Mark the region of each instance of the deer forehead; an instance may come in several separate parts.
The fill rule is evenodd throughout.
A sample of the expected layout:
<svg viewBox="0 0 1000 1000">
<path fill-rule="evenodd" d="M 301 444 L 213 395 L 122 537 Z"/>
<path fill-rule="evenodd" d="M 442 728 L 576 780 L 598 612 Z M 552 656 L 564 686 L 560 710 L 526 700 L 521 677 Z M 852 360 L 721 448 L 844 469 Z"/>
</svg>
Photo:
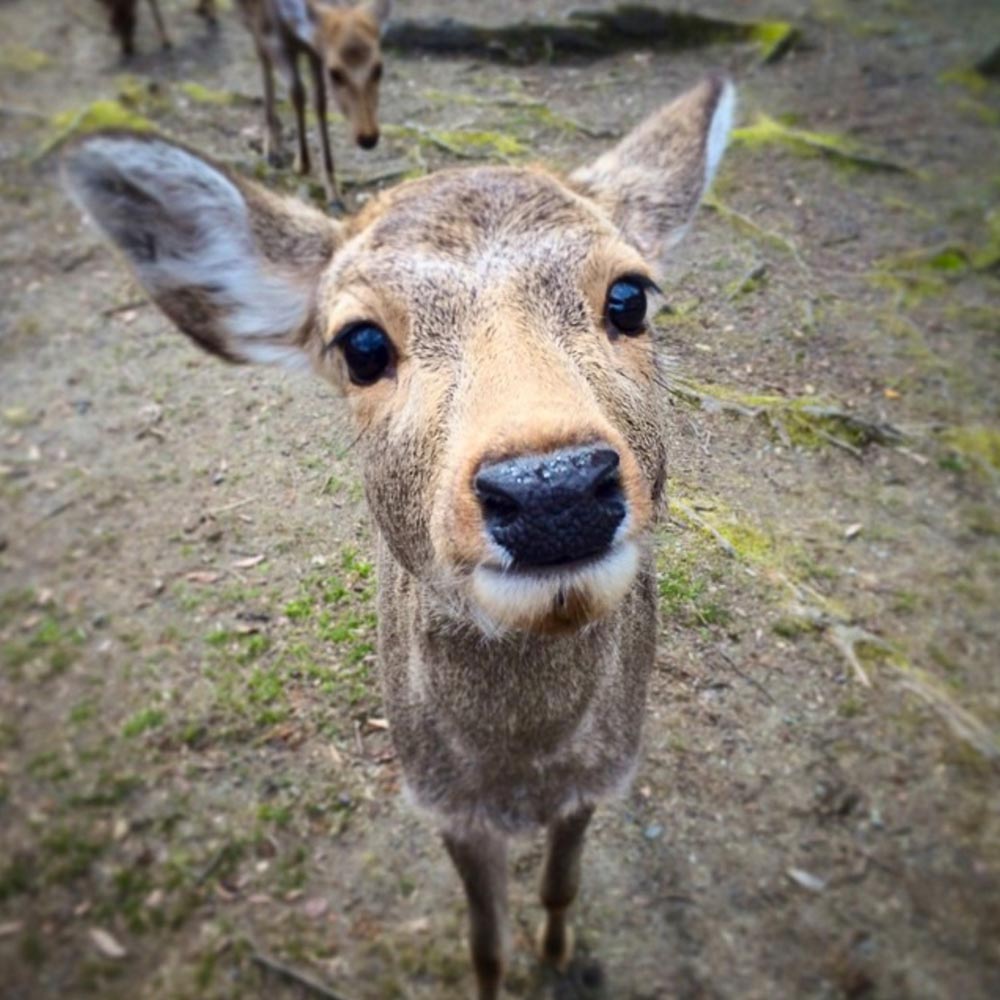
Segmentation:
<svg viewBox="0 0 1000 1000">
<path fill-rule="evenodd" d="M 498 313 L 569 323 L 579 316 L 581 300 L 600 311 L 608 282 L 622 273 L 648 273 L 643 259 L 621 239 L 601 210 L 551 176 L 539 170 L 507 167 L 487 167 L 441 174 L 394 189 L 367 220 L 367 224 L 338 255 L 325 280 L 322 298 L 326 311 L 325 340 L 335 336 L 342 324 L 359 318 L 384 322 L 389 333 L 406 339 L 433 332 L 459 337 L 473 316 L 495 317 Z"/>
<path fill-rule="evenodd" d="M 373 15 L 365 8 L 320 8 L 315 32 L 317 41 L 329 64 L 339 65 L 349 70 L 361 70 L 379 56 L 379 27 Z"/>
</svg>

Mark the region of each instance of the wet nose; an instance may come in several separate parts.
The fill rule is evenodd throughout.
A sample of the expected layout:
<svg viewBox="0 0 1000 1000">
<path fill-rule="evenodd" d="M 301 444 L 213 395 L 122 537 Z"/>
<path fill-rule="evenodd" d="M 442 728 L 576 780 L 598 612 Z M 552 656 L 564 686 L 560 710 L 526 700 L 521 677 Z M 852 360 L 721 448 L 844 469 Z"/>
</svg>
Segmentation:
<svg viewBox="0 0 1000 1000">
<path fill-rule="evenodd" d="M 515 566 L 551 566 L 600 555 L 609 548 L 616 531 L 626 515 L 626 502 L 621 488 L 618 453 L 608 446 L 593 445 L 554 451 L 540 455 L 520 456 L 480 467 L 473 484 L 489 535 L 511 555 Z"/>
<path fill-rule="evenodd" d="M 364 149 L 371 149 L 375 147 L 379 140 L 379 131 L 373 131 L 375 132 L 361 134 L 357 136 L 357 143 Z"/>
</svg>

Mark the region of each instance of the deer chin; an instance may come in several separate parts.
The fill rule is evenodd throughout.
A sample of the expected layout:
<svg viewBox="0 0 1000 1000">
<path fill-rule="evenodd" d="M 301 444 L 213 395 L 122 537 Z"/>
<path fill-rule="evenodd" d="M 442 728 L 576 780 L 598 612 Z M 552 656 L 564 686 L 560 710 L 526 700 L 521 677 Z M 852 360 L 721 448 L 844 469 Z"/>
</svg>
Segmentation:
<svg viewBox="0 0 1000 1000">
<path fill-rule="evenodd" d="M 640 560 L 639 547 L 633 540 L 622 540 L 602 556 L 567 565 L 521 569 L 485 563 L 477 566 L 472 575 L 472 597 L 485 619 L 488 631 L 516 630 L 541 635 L 560 635 L 575 632 L 613 612 L 622 601 L 636 577 Z"/>
</svg>

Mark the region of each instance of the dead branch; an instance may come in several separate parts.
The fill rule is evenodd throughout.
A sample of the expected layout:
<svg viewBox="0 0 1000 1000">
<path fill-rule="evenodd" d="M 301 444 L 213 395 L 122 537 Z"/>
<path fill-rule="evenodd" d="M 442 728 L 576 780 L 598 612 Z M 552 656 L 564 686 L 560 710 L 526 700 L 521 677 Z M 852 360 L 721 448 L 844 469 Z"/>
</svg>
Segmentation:
<svg viewBox="0 0 1000 1000">
<path fill-rule="evenodd" d="M 308 974 L 282 963 L 255 949 L 252 956 L 252 961 L 267 972 L 294 985 L 298 985 L 314 995 L 330 1000 L 346 1000 L 342 995 L 334 991 Z"/>
</svg>

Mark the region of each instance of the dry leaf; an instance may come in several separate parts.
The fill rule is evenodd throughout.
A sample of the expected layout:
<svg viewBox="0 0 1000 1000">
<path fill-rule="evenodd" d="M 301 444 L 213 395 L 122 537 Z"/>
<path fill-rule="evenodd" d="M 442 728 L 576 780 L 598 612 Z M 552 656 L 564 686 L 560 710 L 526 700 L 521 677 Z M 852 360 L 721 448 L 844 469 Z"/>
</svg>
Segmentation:
<svg viewBox="0 0 1000 1000">
<path fill-rule="evenodd" d="M 237 561 L 232 564 L 234 569 L 246 569 L 254 567 L 258 565 L 264 561 L 266 557 L 264 554 L 254 556 L 245 558 Z"/>
<path fill-rule="evenodd" d="M 804 870 L 792 867 L 787 870 L 787 874 L 792 881 L 804 888 L 814 892 L 822 892 L 826 887 L 826 881 Z"/>
<path fill-rule="evenodd" d="M 100 928 L 90 928 L 90 937 L 95 946 L 104 957 L 117 960 L 126 957 L 127 951 L 110 932 Z"/>
<path fill-rule="evenodd" d="M 327 911 L 329 906 L 328 900 L 322 897 L 314 897 L 306 900 L 303 904 L 302 909 L 306 916 L 312 919 L 317 919 L 323 916 Z"/>
<path fill-rule="evenodd" d="M 210 571 L 199 571 L 188 572 L 184 578 L 190 582 L 202 584 L 212 584 L 216 582 L 220 579 L 220 574 Z"/>
</svg>

